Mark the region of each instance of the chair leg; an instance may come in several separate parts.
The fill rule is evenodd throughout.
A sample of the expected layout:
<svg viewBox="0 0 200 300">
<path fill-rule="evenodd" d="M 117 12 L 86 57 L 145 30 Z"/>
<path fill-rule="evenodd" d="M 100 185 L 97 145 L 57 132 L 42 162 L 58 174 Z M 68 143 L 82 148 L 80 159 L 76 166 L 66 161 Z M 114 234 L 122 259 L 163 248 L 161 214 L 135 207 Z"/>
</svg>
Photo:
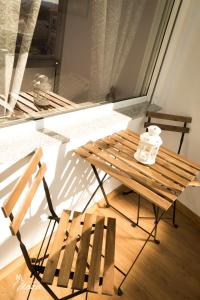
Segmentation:
<svg viewBox="0 0 200 300">
<path fill-rule="evenodd" d="M 173 222 L 173 226 L 176 228 L 178 228 L 178 225 L 176 223 L 176 201 L 174 201 L 173 206 L 173 216 L 172 220 Z"/>
</svg>

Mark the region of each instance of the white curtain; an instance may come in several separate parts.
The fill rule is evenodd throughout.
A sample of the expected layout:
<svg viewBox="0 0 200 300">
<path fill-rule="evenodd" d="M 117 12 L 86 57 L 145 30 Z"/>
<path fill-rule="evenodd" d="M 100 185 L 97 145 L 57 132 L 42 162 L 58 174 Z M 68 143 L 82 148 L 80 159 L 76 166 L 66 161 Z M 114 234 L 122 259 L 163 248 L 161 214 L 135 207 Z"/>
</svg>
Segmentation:
<svg viewBox="0 0 200 300">
<path fill-rule="evenodd" d="M 145 5 L 147 0 L 94 0 L 92 3 L 92 7 L 91 11 L 92 17 L 91 51 L 91 74 L 90 97 L 95 101 L 104 100 L 111 91 L 115 89 L 120 75 L 126 62 L 138 28 Z"/>
<path fill-rule="evenodd" d="M 8 98 L 13 69 L 14 63 L 15 49 L 17 36 L 17 32 L 19 20 L 19 16 L 20 10 L 21 0 L 0 0 L 0 106 L 4 109 L 4 113 L 6 108 L 11 111 L 11 108 L 7 102 Z"/>
<path fill-rule="evenodd" d="M 17 95 L 19 94 L 25 70 L 29 52 L 34 31 L 37 20 L 40 7 L 41 3 L 41 0 L 31 0 L 31 3 L 28 15 L 24 29 L 23 36 L 18 59 L 13 79 L 13 82 L 10 94 L 10 99 L 9 103 L 13 111 L 17 101 Z"/>
</svg>

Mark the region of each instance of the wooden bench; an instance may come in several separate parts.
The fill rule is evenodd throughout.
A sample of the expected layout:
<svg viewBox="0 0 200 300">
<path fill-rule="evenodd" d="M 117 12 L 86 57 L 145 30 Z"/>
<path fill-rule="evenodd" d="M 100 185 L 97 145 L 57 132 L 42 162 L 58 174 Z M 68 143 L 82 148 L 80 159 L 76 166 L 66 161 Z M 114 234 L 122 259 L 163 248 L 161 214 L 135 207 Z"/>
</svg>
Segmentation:
<svg viewBox="0 0 200 300">
<path fill-rule="evenodd" d="M 27 167 L 3 205 L 2 209 L 5 216 L 10 218 L 10 228 L 11 232 L 18 240 L 27 265 L 30 271 L 34 276 L 54 299 L 59 299 L 50 287 L 54 282 L 54 278 L 57 277 L 57 286 L 72 289 L 72 293 L 61 299 L 68 299 L 76 296 L 84 292 L 100 292 L 106 295 L 113 295 L 114 291 L 114 265 L 115 243 L 115 234 L 116 220 L 112 218 L 90 214 L 83 214 L 79 212 L 72 212 L 68 210 L 63 210 L 60 219 L 56 214 L 53 207 L 48 187 L 44 175 L 46 171 L 46 164 L 40 162 L 42 155 L 42 150 L 40 148 L 30 155 L 30 160 Z M 40 250 L 36 259 L 31 259 L 20 233 L 20 227 L 25 216 L 29 208 L 41 182 L 43 183 L 45 193 L 50 212 L 49 222 L 54 222 L 50 235 L 46 233 L 42 243 L 44 246 L 48 235 L 49 237 L 46 249 Z M 16 208 L 17 203 L 21 196 L 23 201 L 14 216 L 13 210 Z M 37 173 L 32 181 L 32 178 L 37 168 Z M 101 271 L 102 260 L 104 260 L 103 268 Z M 42 252 L 46 255 L 39 257 Z M 56 232 L 53 230 L 57 226 Z M 31 181 L 31 185 L 27 187 Z M 24 190 L 26 193 L 24 197 Z"/>
</svg>

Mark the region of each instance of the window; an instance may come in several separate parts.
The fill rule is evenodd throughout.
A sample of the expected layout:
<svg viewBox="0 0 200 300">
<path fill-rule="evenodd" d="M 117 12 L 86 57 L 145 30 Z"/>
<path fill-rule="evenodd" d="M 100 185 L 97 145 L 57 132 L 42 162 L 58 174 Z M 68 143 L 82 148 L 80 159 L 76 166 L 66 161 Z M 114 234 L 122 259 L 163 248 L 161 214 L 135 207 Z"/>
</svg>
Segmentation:
<svg viewBox="0 0 200 300">
<path fill-rule="evenodd" d="M 12 118 L 36 118 L 38 112 L 43 116 L 60 111 L 59 106 L 63 101 L 62 110 L 75 109 L 98 103 L 114 102 L 147 95 L 152 76 L 175 0 L 70 0 L 66 1 L 52 0 L 28 0 L 16 1 L 12 0 L 2 4 L 1 11 L 9 11 L 8 21 L 3 15 L 1 21 L 3 25 L 1 29 L 3 38 L 0 46 L 0 60 L 3 68 L 0 85 L 0 112 L 3 118 L 8 115 Z M 49 105 L 34 108 L 33 114 L 31 110 L 34 106 L 33 81 L 37 73 L 44 74 L 49 77 L 54 94 L 49 92 Z"/>
<path fill-rule="evenodd" d="M 146 95 L 153 70 L 170 14 L 173 5 L 173 1 L 147 0 L 104 0 L 100 1 L 90 0 L 83 1 L 79 0 L 68 0 L 66 28 L 64 47 L 64 55 L 59 89 L 61 94 L 77 103 L 88 102 L 117 101 Z"/>
</svg>

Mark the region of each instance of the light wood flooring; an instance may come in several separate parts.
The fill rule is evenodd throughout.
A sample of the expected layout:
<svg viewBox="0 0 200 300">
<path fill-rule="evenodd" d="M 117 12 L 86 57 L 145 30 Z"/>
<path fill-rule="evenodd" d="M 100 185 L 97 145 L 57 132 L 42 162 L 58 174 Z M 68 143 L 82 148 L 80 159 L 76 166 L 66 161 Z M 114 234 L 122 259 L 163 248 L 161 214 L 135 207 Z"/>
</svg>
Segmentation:
<svg viewBox="0 0 200 300">
<path fill-rule="evenodd" d="M 131 271 L 123 286 L 122 286 L 124 294 L 121 296 L 116 295 L 111 297 L 93 294 L 88 294 L 88 300 L 108 299 L 113 300 L 117 299 L 128 300 L 200 300 L 200 230 L 195 224 L 182 214 L 178 212 L 177 215 L 178 230 L 171 226 L 168 221 L 163 220 L 159 223 L 158 232 L 158 237 L 161 242 L 159 246 L 153 242 L 148 242 L 144 250 Z M 116 263 L 123 271 L 127 271 L 144 242 L 147 235 L 141 229 L 132 227 L 130 224 L 110 208 L 98 208 L 96 207 L 89 210 L 96 213 L 117 217 Z M 20 274 L 27 285 L 31 282 L 26 266 L 21 258 L 16 261 L 16 262 L 7 267 L 4 271 L 0 273 L 0 300 L 25 300 L 29 291 L 22 287 L 16 279 L 16 274 Z M 127 196 L 120 194 L 111 199 L 111 203 L 129 216 L 134 218 L 136 215 L 136 194 L 131 194 Z M 49 300 L 51 298 L 43 288 L 39 288 L 37 283 L 36 289 L 32 291 L 30 300 Z M 142 202 L 142 215 L 152 214 L 151 208 L 144 199 Z M 153 225 L 152 219 L 142 219 L 141 224 L 150 230 Z M 123 278 L 116 269 L 115 274 L 115 282 L 117 287 Z M 66 289 L 55 289 L 60 297 L 66 296 Z M 85 298 L 85 293 L 73 299 L 81 300 Z"/>
</svg>

